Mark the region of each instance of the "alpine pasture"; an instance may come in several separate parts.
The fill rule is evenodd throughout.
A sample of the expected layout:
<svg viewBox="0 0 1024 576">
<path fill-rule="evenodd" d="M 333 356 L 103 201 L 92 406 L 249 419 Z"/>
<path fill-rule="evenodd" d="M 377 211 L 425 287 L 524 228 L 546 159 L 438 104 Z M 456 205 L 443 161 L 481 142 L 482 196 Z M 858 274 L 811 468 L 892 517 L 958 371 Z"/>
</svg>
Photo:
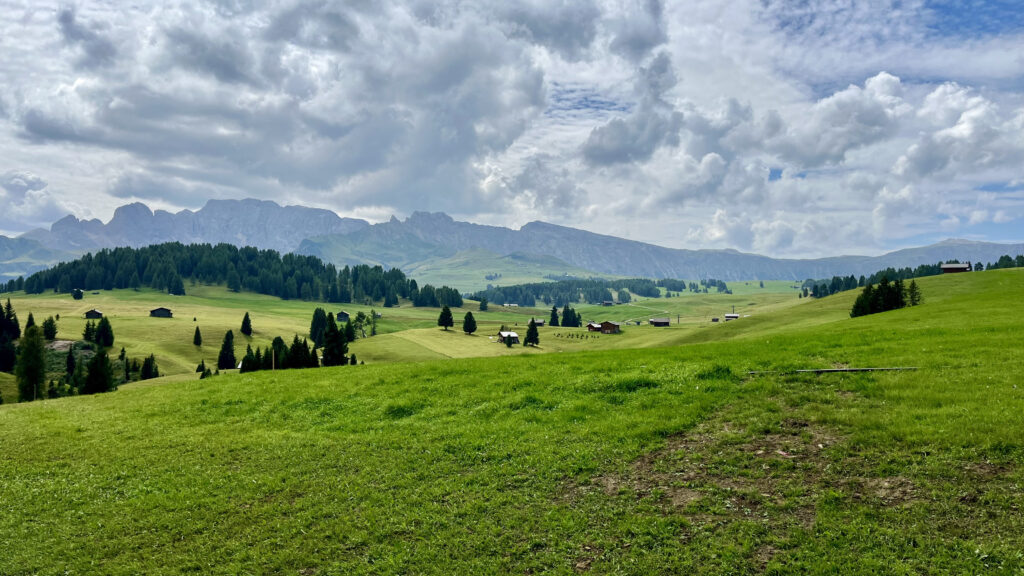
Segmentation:
<svg viewBox="0 0 1024 576">
<path fill-rule="evenodd" d="M 588 351 L 423 361 L 233 375 L 125 387 L 115 393 L 0 406 L 4 444 L 0 454 L 0 574 L 105 573 L 447 574 L 1018 573 L 1024 568 L 1024 473 L 1024 390 L 1018 374 L 1024 363 L 1024 331 L 1012 304 L 1024 298 L 1024 270 L 998 271 L 919 279 L 925 302 L 916 307 L 849 319 L 855 290 L 814 301 L 783 293 L 746 318 L 717 326 L 703 321 L 662 328 L 627 326 L 622 336 L 602 335 Z M 192 365 L 192 314 L 201 320 L 212 348 L 249 308 L 258 337 L 304 330 L 315 304 L 269 300 L 258 314 L 246 295 L 219 295 L 212 287 L 171 305 L 184 331 L 155 353 Z M 450 334 L 432 326 L 428 310 L 385 309 L 382 334 L 354 346 L 423 330 L 422 348 L 447 356 L 459 338 L 460 311 Z M 798 368 L 909 366 L 918 370 L 876 373 L 792 374 Z M 111 314 L 117 337 L 134 346 L 153 327 Z M 64 303 L 14 297 L 18 313 L 42 318 Z M 154 294 L 114 294 L 75 303 L 85 311 L 103 297 L 149 306 Z M 529 313 L 495 310 L 495 322 L 519 321 Z M 551 345 L 559 328 L 544 328 L 540 347 Z"/>
</svg>

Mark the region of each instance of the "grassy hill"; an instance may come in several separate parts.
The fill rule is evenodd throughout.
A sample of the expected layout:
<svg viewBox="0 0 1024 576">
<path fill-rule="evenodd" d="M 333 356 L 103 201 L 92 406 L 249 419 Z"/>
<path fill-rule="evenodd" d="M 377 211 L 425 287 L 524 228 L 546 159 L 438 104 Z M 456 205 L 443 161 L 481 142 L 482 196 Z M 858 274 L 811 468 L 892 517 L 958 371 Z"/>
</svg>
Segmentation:
<svg viewBox="0 0 1024 576">
<path fill-rule="evenodd" d="M 692 345 L 653 349 L 527 355 L 230 376 L 124 389 L 112 394 L 0 406 L 4 445 L 0 453 L 0 573 L 423 574 L 536 573 L 712 574 L 727 573 L 1018 573 L 1023 569 L 1024 393 L 1017 376 L 1024 365 L 1024 331 L 1009 305 L 1024 298 L 1024 270 L 1007 270 L 924 279 L 922 306 L 855 319 L 845 318 L 853 293 L 788 306 L 708 329 L 677 330 Z M 917 372 L 747 376 L 746 371 L 845 366 L 918 366 Z"/>
<path fill-rule="evenodd" d="M 572 276 L 586 278 L 594 277 L 615 278 L 609 275 L 602 275 L 570 265 L 554 257 L 520 253 L 515 253 L 503 256 L 483 249 L 461 251 L 453 255 L 427 259 L 402 268 L 408 275 L 415 278 L 422 284 L 457 286 L 462 291 L 473 292 L 485 289 L 488 284 L 507 286 L 519 284 L 550 281 L 551 277 Z M 487 275 L 501 275 L 489 280 Z"/>
<path fill-rule="evenodd" d="M 49 315 L 60 316 L 58 338 L 79 339 L 85 326 L 84 312 L 96 307 L 109 317 L 116 335 L 115 348 L 125 347 L 128 357 L 141 358 L 154 353 L 163 374 L 190 374 L 201 360 L 215 362 L 226 330 L 234 330 L 237 356 L 244 354 L 246 345 L 266 347 L 276 335 L 290 341 L 294 334 L 307 335 L 313 310 L 320 305 L 335 313 L 343 309 L 353 315 L 360 311 L 370 314 L 371 306 L 290 301 L 251 293 L 231 293 L 222 286 L 187 286 L 188 296 L 172 296 L 152 290 L 119 290 L 94 292 L 77 301 L 65 294 L 8 295 L 23 322 L 31 311 L 39 323 Z M 550 309 L 492 307 L 481 313 L 476 302 L 467 302 L 464 308 L 453 310 L 457 327 L 446 333 L 437 328 L 438 308 L 415 308 L 407 302 L 394 309 L 375 308 L 383 315 L 378 324 L 378 336 L 353 343 L 352 350 L 366 362 L 416 361 L 449 357 L 485 356 L 655 346 L 675 342 L 681 335 L 676 328 L 689 330 L 706 325 L 711 313 L 720 315 L 733 309 L 753 313 L 799 304 L 791 285 L 784 283 L 767 283 L 764 290 L 737 285 L 735 294 L 684 294 L 679 298 L 641 299 L 629 306 L 606 307 L 582 305 L 577 307 L 586 320 L 646 320 L 653 315 L 681 316 L 683 324 L 667 332 L 644 326 L 632 328 L 617 337 L 586 337 L 585 329 L 542 329 L 540 349 L 507 349 L 490 340 L 502 325 L 524 332 L 531 317 L 549 319 Z M 459 330 L 466 311 L 472 310 L 480 328 L 475 336 L 467 337 Z M 249 311 L 255 332 L 251 338 L 239 334 L 242 316 Z M 149 318 L 149 310 L 161 306 L 172 308 L 174 318 Z M 204 339 L 202 347 L 192 346 L 194 327 L 199 326 Z"/>
</svg>

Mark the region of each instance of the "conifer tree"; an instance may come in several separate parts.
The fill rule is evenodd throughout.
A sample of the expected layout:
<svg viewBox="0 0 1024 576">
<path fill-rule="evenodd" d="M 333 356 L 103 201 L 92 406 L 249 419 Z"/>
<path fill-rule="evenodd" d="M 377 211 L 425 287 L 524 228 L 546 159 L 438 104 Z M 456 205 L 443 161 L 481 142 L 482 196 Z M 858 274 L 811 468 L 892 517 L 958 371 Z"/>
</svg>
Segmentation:
<svg viewBox="0 0 1024 576">
<path fill-rule="evenodd" d="M 203 373 L 206 369 L 205 360 L 201 360 L 200 364 L 197 367 L 195 371 L 197 373 Z"/>
<path fill-rule="evenodd" d="M 113 344 L 115 339 L 110 322 L 106 316 L 104 316 L 99 321 L 95 330 L 95 337 L 94 341 L 101 347 L 111 347 Z"/>
<path fill-rule="evenodd" d="M 908 298 L 910 306 L 916 306 L 920 304 L 922 300 L 920 290 L 918 286 L 914 280 L 912 280 L 909 286 L 908 291 Z"/>
<path fill-rule="evenodd" d="M 76 364 L 76 360 L 74 354 L 74 347 L 73 345 L 69 347 L 68 352 L 65 363 L 66 373 L 67 377 L 71 377 L 75 372 Z"/>
<path fill-rule="evenodd" d="M 327 316 L 325 310 L 319 307 L 314 310 L 311 322 L 309 334 L 311 339 L 316 347 L 323 347 L 324 343 L 324 337 L 327 327 Z"/>
<path fill-rule="evenodd" d="M 531 318 L 527 331 L 526 336 L 523 342 L 523 346 L 531 345 L 535 346 L 539 345 L 539 335 L 537 327 L 534 320 Z"/>
<path fill-rule="evenodd" d="M 46 371 L 45 364 L 45 347 L 41 329 L 35 325 L 26 329 L 24 336 L 20 341 L 17 353 L 17 360 L 15 368 L 19 397 L 20 402 L 42 399 L 43 395 Z"/>
<path fill-rule="evenodd" d="M 202 337 L 200 329 L 197 325 L 194 332 L 193 345 L 198 346 L 202 346 Z"/>
<path fill-rule="evenodd" d="M 470 335 L 474 333 L 477 329 L 477 324 L 473 315 L 471 311 L 467 311 L 465 315 L 463 323 L 462 328 L 465 333 Z"/>
<path fill-rule="evenodd" d="M 225 335 L 220 352 L 219 353 L 217 365 L 218 370 L 225 369 L 232 369 L 236 367 L 237 363 L 234 350 L 234 338 L 232 330 L 228 330 Z"/>
<path fill-rule="evenodd" d="M 485 297 L 480 298 L 479 311 L 487 311 L 488 309 L 488 299 Z"/>
<path fill-rule="evenodd" d="M 328 322 L 327 329 L 325 333 L 325 342 L 322 357 L 322 363 L 324 367 L 346 365 L 348 348 L 344 333 L 339 329 L 332 314 L 328 314 Z"/>
<path fill-rule="evenodd" d="M 241 362 L 240 373 L 245 373 L 259 370 L 260 368 L 252 348 L 251 345 L 247 345 L 246 353 Z"/>
<path fill-rule="evenodd" d="M 247 336 L 251 336 L 253 331 L 251 324 L 251 320 L 248 312 L 246 312 L 243 318 L 240 330 L 242 334 Z"/>
<path fill-rule="evenodd" d="M 346 323 L 344 332 L 346 341 L 349 342 L 353 342 L 356 340 L 356 336 L 355 327 L 350 319 Z"/>
<path fill-rule="evenodd" d="M 445 331 L 450 327 L 452 327 L 454 324 L 453 316 L 448 306 L 444 306 L 439 316 L 437 323 L 438 326 L 442 326 Z"/>
<path fill-rule="evenodd" d="M 32 312 L 30 312 L 28 316 L 28 318 L 25 325 L 25 330 L 36 325 Z"/>
<path fill-rule="evenodd" d="M 89 362 L 84 384 L 81 390 L 81 394 L 91 394 L 107 392 L 113 389 L 113 375 L 109 359 L 105 348 L 101 347 Z"/>
<path fill-rule="evenodd" d="M 558 313 L 557 306 L 552 306 L 550 319 L 548 324 L 552 327 L 559 327 L 559 317 Z"/>
<path fill-rule="evenodd" d="M 140 380 L 150 379 L 159 377 L 159 370 L 154 355 L 152 354 L 144 359 L 143 363 L 140 369 Z"/>
<path fill-rule="evenodd" d="M 90 342 L 95 342 L 96 338 L 96 326 L 94 322 L 90 320 L 91 321 L 87 321 L 83 333 L 83 340 Z"/>
<path fill-rule="evenodd" d="M 52 315 L 43 321 L 42 327 L 44 338 L 51 341 L 55 340 L 57 335 L 57 324 L 55 320 Z"/>
</svg>

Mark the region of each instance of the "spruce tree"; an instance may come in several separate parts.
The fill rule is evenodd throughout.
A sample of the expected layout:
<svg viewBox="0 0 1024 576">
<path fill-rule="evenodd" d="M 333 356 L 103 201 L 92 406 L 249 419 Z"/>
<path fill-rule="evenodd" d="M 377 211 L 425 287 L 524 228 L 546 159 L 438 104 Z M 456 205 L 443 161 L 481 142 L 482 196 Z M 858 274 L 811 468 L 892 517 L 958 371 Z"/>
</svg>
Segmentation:
<svg viewBox="0 0 1024 576">
<path fill-rule="evenodd" d="M 259 370 L 260 367 L 252 348 L 251 345 L 247 345 L 246 353 L 241 362 L 240 374 Z"/>
<path fill-rule="evenodd" d="M 920 304 L 922 300 L 920 290 L 918 286 L 914 280 L 912 280 L 909 286 L 908 291 L 908 298 L 910 306 L 916 306 Z"/>
<path fill-rule="evenodd" d="M 95 332 L 95 342 L 102 347 L 111 347 L 113 344 L 115 339 L 110 322 L 106 316 L 100 319 Z"/>
<path fill-rule="evenodd" d="M 532 318 L 529 323 L 525 339 L 524 338 L 523 344 L 524 346 L 531 345 L 535 346 L 539 345 L 539 335 L 537 327 L 534 320 Z"/>
<path fill-rule="evenodd" d="M 480 298 L 479 311 L 487 311 L 488 309 L 488 299 L 485 297 Z"/>
<path fill-rule="evenodd" d="M 549 324 L 552 327 L 559 327 L 559 316 L 557 306 L 552 306 Z"/>
<path fill-rule="evenodd" d="M 356 340 L 356 336 L 355 327 L 350 319 L 346 323 L 344 332 L 345 336 L 347 342 L 353 342 Z"/>
<path fill-rule="evenodd" d="M 74 347 L 73 345 L 69 347 L 68 353 L 66 357 L 66 374 L 69 378 L 74 374 L 76 366 L 76 360 L 74 354 Z"/>
<path fill-rule="evenodd" d="M 234 338 L 232 330 L 228 330 L 225 335 L 220 352 L 219 353 L 217 365 L 218 370 L 225 369 L 234 369 L 237 365 L 234 349 Z"/>
<path fill-rule="evenodd" d="M 309 335 L 316 347 L 323 347 L 324 343 L 324 337 L 327 327 L 327 314 L 323 308 L 318 307 L 314 311 L 311 322 Z"/>
<path fill-rule="evenodd" d="M 109 359 L 105 348 L 100 348 L 90 361 L 88 366 L 84 384 L 81 390 L 81 394 L 93 394 L 107 392 L 113 389 L 113 375 Z"/>
<path fill-rule="evenodd" d="M 19 395 L 19 401 L 24 402 L 43 398 L 45 375 L 45 346 L 41 329 L 35 325 L 26 329 L 24 336 L 20 341 L 18 348 L 15 370 Z"/>
<path fill-rule="evenodd" d="M 202 346 L 202 337 L 200 329 L 197 325 L 194 332 L 193 345 L 198 346 Z"/>
<path fill-rule="evenodd" d="M 205 360 L 201 360 L 200 364 L 197 367 L 195 371 L 197 373 L 203 373 L 206 369 Z"/>
<path fill-rule="evenodd" d="M 14 369 L 16 362 L 16 348 L 13 341 L 6 334 L 0 333 L 0 372 L 10 372 Z"/>
<path fill-rule="evenodd" d="M 323 348 L 322 359 L 323 367 L 344 365 L 348 362 L 346 356 L 348 351 L 344 333 L 339 330 L 332 314 L 328 314 L 328 322 L 327 329 L 325 333 L 325 343 Z"/>
<path fill-rule="evenodd" d="M 246 312 L 243 318 L 240 330 L 242 334 L 247 336 L 251 336 L 253 331 L 252 329 L 250 317 L 248 312 Z"/>
<path fill-rule="evenodd" d="M 145 380 L 159 377 L 159 370 L 154 355 L 152 354 L 144 359 L 143 363 L 140 369 L 140 380 Z"/>
<path fill-rule="evenodd" d="M 473 315 L 471 311 L 467 311 L 465 315 L 462 327 L 464 333 L 471 335 L 477 330 L 477 324 Z"/>
<path fill-rule="evenodd" d="M 453 316 L 448 306 L 444 306 L 438 318 L 437 325 L 443 327 L 446 332 L 449 327 L 452 327 L 454 324 Z"/>
<path fill-rule="evenodd" d="M 4 311 L 5 327 L 5 331 L 12 342 L 20 338 L 22 333 L 19 321 L 9 298 L 8 299 Z"/>
<path fill-rule="evenodd" d="M 44 338 L 51 341 L 55 340 L 57 335 L 57 324 L 55 319 L 51 316 L 43 321 L 42 327 Z"/>
<path fill-rule="evenodd" d="M 28 318 L 25 325 L 25 329 L 26 331 L 31 327 L 36 326 L 36 325 L 32 312 L 30 312 L 28 316 Z"/>
<path fill-rule="evenodd" d="M 83 331 L 83 340 L 90 342 L 95 342 L 96 338 L 96 326 L 94 322 L 90 320 L 86 322 L 85 327 Z"/>
</svg>

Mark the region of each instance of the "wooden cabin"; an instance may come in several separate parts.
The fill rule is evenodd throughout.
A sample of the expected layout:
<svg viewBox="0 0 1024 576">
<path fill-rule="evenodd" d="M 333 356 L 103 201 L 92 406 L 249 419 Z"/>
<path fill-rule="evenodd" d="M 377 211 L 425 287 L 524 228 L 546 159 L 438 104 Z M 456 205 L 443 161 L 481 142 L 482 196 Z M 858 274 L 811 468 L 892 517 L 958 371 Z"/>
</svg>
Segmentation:
<svg viewBox="0 0 1024 576">
<path fill-rule="evenodd" d="M 160 307 L 150 311 L 150 317 L 168 318 L 172 318 L 172 311 L 168 308 L 164 307 Z"/>
<path fill-rule="evenodd" d="M 94 320 L 103 318 L 103 313 L 96 309 L 92 309 L 87 311 L 84 315 L 86 319 Z"/>
<path fill-rule="evenodd" d="M 620 333 L 621 329 L 621 323 L 609 321 L 605 321 L 600 324 L 602 334 L 613 334 Z"/>
<path fill-rule="evenodd" d="M 519 344 L 520 342 L 519 336 L 516 332 L 508 331 L 499 331 L 498 336 L 499 342 L 507 344 L 506 340 L 510 340 L 512 344 Z"/>
<path fill-rule="evenodd" d="M 648 321 L 651 326 L 666 327 L 670 326 L 670 318 L 652 318 Z"/>
<path fill-rule="evenodd" d="M 943 274 L 957 273 L 966 272 L 972 272 L 971 263 L 947 263 L 945 264 L 941 264 L 940 268 Z"/>
</svg>

